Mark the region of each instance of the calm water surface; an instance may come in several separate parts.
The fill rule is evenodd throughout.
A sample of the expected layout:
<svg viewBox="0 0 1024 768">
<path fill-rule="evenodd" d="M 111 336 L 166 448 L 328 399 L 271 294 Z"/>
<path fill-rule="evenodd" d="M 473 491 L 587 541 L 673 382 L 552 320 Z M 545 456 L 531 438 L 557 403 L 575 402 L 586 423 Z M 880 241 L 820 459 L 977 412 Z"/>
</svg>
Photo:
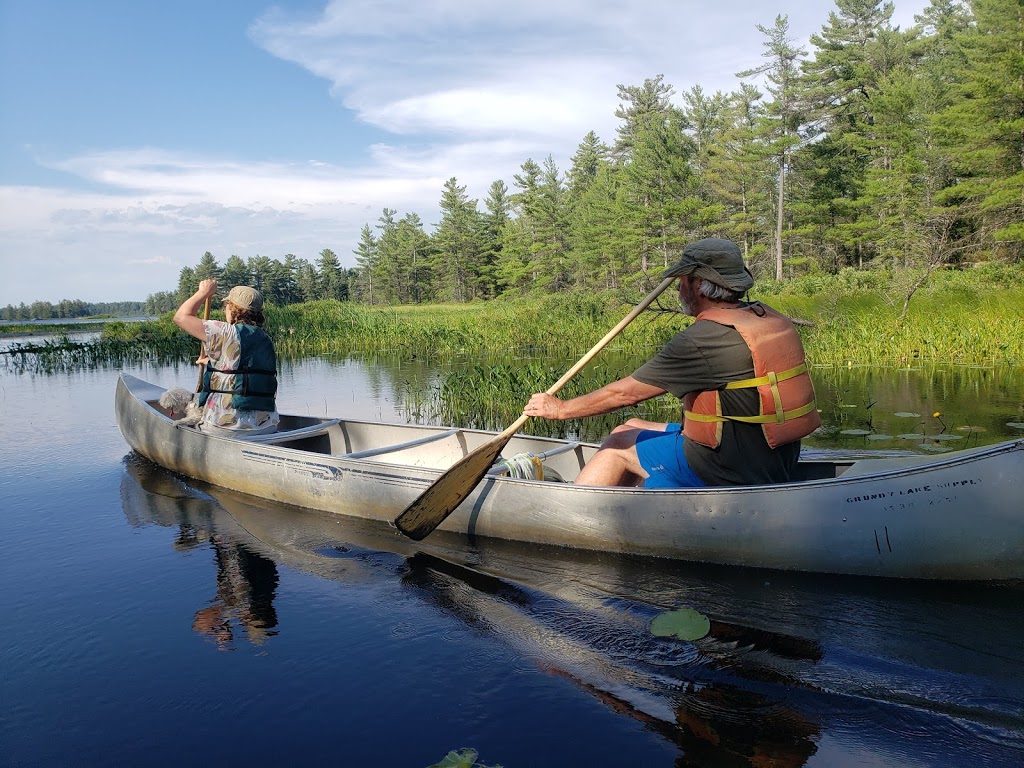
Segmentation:
<svg viewBox="0 0 1024 768">
<path fill-rule="evenodd" d="M 323 515 L 254 499 L 177 477 L 131 454 L 117 431 L 112 408 L 116 371 L 94 370 L 42 376 L 0 370 L 0 581 L 0 764 L 18 766 L 184 765 L 255 766 L 280 764 L 430 766 L 454 749 L 473 746 L 486 766 L 1017 766 L 1024 764 L 1024 588 L 1010 585 L 944 585 L 729 569 L 522 546 L 437 534 L 417 545 L 386 526 Z M 855 369 L 817 378 L 831 429 L 808 448 L 819 453 L 924 450 L 928 439 L 898 438 L 897 434 L 940 434 L 939 411 L 949 434 L 984 443 L 1007 438 L 1024 400 L 1021 373 L 907 372 L 892 377 Z M 284 366 L 280 407 L 284 411 L 405 421 L 402 387 L 428 385 L 431 371 L 399 365 L 309 361 Z M 646 627 L 661 610 L 692 607 L 712 618 L 711 635 L 694 643 L 654 638 Z M 128 370 L 165 386 L 195 386 L 193 366 Z M 879 440 L 840 432 L 866 423 Z"/>
</svg>

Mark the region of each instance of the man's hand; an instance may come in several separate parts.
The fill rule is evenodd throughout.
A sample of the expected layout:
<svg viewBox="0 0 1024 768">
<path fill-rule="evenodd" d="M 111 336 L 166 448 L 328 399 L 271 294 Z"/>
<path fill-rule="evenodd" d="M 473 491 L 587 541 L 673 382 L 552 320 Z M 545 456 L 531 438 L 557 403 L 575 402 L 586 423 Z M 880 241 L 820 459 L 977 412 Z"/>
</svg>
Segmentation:
<svg viewBox="0 0 1024 768">
<path fill-rule="evenodd" d="M 534 393 L 524 410 L 524 414 L 533 417 L 538 417 L 553 420 L 560 420 L 562 401 L 555 396 L 544 393 Z"/>
</svg>

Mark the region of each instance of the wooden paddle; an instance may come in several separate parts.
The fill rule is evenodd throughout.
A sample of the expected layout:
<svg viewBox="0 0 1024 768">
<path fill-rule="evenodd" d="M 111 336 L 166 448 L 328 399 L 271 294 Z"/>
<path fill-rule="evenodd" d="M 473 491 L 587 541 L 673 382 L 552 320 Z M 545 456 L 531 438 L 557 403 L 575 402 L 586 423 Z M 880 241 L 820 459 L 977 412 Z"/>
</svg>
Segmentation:
<svg viewBox="0 0 1024 768">
<path fill-rule="evenodd" d="M 456 509 L 470 494 L 487 472 L 508 442 L 530 417 L 524 413 L 506 430 L 469 453 L 438 478 L 408 507 L 394 520 L 395 524 L 402 533 L 414 540 L 421 540 L 428 535 Z M 667 288 L 679 278 L 672 277 L 665 280 L 610 331 L 581 359 L 547 390 L 547 394 L 554 395 L 633 320 L 640 314 Z"/>
<path fill-rule="evenodd" d="M 199 374 L 195 392 L 199 393 L 202 387 L 202 384 L 205 371 L 205 364 L 199 364 Z M 209 319 L 211 304 L 211 299 L 209 296 L 205 301 L 203 315 L 204 321 Z M 205 342 L 201 342 L 200 351 L 200 358 L 205 357 Z"/>
</svg>

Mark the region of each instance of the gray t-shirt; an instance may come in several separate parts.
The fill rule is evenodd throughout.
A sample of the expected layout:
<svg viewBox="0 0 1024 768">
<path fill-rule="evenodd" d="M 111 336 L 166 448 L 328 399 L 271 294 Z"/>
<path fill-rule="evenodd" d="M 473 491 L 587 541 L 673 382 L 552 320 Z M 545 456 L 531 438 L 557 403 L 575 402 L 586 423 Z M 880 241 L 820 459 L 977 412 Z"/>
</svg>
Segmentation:
<svg viewBox="0 0 1024 768">
<path fill-rule="evenodd" d="M 719 389 L 730 382 L 754 377 L 753 360 L 749 349 L 736 329 L 703 319 L 694 323 L 671 339 L 657 355 L 634 372 L 633 377 L 641 382 L 663 389 L 681 399 L 689 392 Z M 714 450 L 688 439 L 684 440 L 684 455 L 690 468 L 709 486 L 757 484 L 788 482 L 799 456 L 799 441 L 772 450 L 768 445 L 760 425 L 726 421 L 723 425 L 721 446 Z M 755 388 L 720 391 L 723 413 L 730 415 L 753 416 L 759 413 L 759 397 Z"/>
</svg>

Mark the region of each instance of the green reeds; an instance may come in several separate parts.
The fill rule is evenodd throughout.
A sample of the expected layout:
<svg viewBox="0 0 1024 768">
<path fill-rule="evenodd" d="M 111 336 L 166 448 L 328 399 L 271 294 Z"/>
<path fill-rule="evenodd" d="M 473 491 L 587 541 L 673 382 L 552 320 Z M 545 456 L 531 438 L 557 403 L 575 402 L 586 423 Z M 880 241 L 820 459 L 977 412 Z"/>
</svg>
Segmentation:
<svg viewBox="0 0 1024 768">
<path fill-rule="evenodd" d="M 97 340 L 84 342 L 74 340 L 66 334 L 38 343 L 16 343 L 11 345 L 0 354 L 3 367 L 18 373 L 53 373 L 66 371 L 99 368 L 115 368 L 146 361 L 164 363 L 177 362 L 190 355 L 194 356 L 198 350 L 193 339 L 179 335 L 170 335 L 159 338 L 140 336 L 133 338 L 104 337 Z"/>
<path fill-rule="evenodd" d="M 1024 362 L 1024 327 L 1015 318 L 1018 308 L 1024 305 L 1024 268 L 1003 266 L 966 271 L 938 272 L 913 294 L 905 311 L 908 278 L 881 272 L 858 272 L 848 269 L 835 276 L 809 276 L 781 288 L 776 284 L 760 284 L 750 293 L 789 315 L 814 323 L 801 331 L 810 361 L 817 365 L 862 365 L 903 367 L 924 362 L 948 362 L 977 365 L 1018 365 Z M 853 275 L 869 283 L 868 288 L 857 284 Z"/>
<path fill-rule="evenodd" d="M 811 274 L 787 283 L 760 281 L 749 294 L 802 321 L 801 330 L 810 363 L 820 366 L 906 366 L 931 361 L 986 365 L 1018 365 L 1024 362 L 1024 325 L 1017 321 L 1018 308 L 1024 305 L 1024 266 L 995 266 L 972 270 L 935 273 L 912 293 L 912 273 L 845 270 L 836 275 Z M 266 309 L 267 327 L 281 358 L 381 354 L 443 365 L 490 358 L 496 354 L 534 359 L 579 357 L 610 329 L 631 307 L 627 296 L 577 292 L 457 305 L 370 307 L 345 302 L 323 301 Z M 52 361 L 129 360 L 178 356 L 182 361 L 195 353 L 195 341 L 172 325 L 170 313 L 156 321 L 106 324 L 99 342 L 61 342 L 60 348 L 22 349 L 16 355 L 40 354 Z M 640 359 L 648 357 L 691 320 L 673 312 L 647 312 L 615 339 L 610 348 Z M 676 306 L 672 295 L 658 302 L 663 307 Z M 130 342 L 130 346 L 117 346 L 114 341 Z M 905 312 L 905 298 L 913 293 Z"/>
<path fill-rule="evenodd" d="M 424 396 L 422 392 L 404 391 L 403 407 L 418 418 L 432 423 L 457 424 L 469 428 L 500 431 L 518 418 L 532 393 L 546 391 L 576 360 L 568 359 L 562 362 L 510 361 L 464 367 L 444 374 L 440 383 Z M 524 431 L 537 435 L 593 441 L 598 440 L 612 428 L 624 420 L 634 416 L 653 421 L 679 421 L 682 405 L 670 395 L 604 416 L 582 420 L 552 421 L 537 419 L 527 422 Z M 634 368 L 627 357 L 614 354 L 608 362 L 596 362 L 578 373 L 558 394 L 563 399 L 583 394 L 630 374 Z"/>
</svg>

